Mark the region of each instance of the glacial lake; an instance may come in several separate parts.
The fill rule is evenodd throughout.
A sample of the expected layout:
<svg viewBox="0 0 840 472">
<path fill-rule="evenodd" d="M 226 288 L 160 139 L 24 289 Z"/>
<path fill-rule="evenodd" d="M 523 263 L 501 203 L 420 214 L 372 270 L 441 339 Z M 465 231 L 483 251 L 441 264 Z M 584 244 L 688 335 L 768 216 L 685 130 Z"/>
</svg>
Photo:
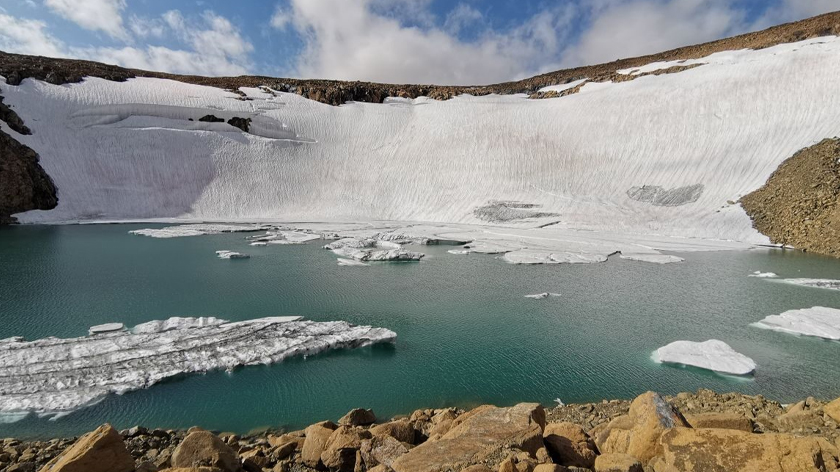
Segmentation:
<svg viewBox="0 0 840 472">
<path fill-rule="evenodd" d="M 466 408 L 485 403 L 508 405 L 523 401 L 537 401 L 550 406 L 557 397 L 568 403 L 632 397 L 649 389 L 669 394 L 701 388 L 756 393 L 787 403 L 810 396 L 829 398 L 840 397 L 840 344 L 753 328 L 749 324 L 785 310 L 818 306 L 840 308 L 840 291 L 803 287 L 747 276 L 754 271 L 774 272 L 783 277 L 840 279 L 840 260 L 772 248 L 733 252 L 684 253 L 684 263 L 661 265 L 612 258 L 601 264 L 526 266 L 508 264 L 491 255 L 453 255 L 446 252 L 451 246 L 417 246 L 427 257 L 420 263 L 381 263 L 366 267 L 340 267 L 322 241 L 290 246 L 248 247 L 244 233 L 165 239 L 128 235 L 131 229 L 165 226 L 141 225 L 24 226 L 0 228 L 0 338 L 23 335 L 28 341 L 49 336 L 70 337 L 86 335 L 89 326 L 116 321 L 128 325 L 175 316 L 213 316 L 233 320 L 298 314 L 315 321 L 340 320 L 389 328 L 399 334 L 396 344 L 330 352 L 273 365 L 180 377 L 141 391 L 109 396 L 102 402 L 52 421 L 32 416 L 16 423 L 0 424 L 0 436 L 32 437 L 77 435 L 107 421 L 122 429 L 139 423 L 148 427 L 182 428 L 198 424 L 206 428 L 243 433 L 260 427 L 297 428 L 324 419 L 336 419 L 354 407 L 372 407 L 381 419 L 427 407 L 459 406 Z M 759 363 L 755 377 L 747 380 L 655 363 L 649 358 L 653 350 L 678 339 L 701 341 L 718 338 Z M 222 248 L 250 253 L 249 260 L 220 260 L 213 253 Z M 524 295 L 555 291 L 563 296 L 534 300 Z"/>
</svg>

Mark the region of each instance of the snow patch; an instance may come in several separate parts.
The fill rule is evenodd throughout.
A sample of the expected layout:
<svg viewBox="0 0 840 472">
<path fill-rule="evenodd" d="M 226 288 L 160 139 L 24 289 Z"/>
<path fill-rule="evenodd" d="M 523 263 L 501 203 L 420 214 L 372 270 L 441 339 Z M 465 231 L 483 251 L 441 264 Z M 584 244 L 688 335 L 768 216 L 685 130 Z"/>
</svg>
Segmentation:
<svg viewBox="0 0 840 472">
<path fill-rule="evenodd" d="M 691 366 L 726 374 L 739 375 L 751 375 L 755 372 L 757 365 L 752 359 L 737 352 L 726 343 L 722 341 L 713 339 L 704 342 L 676 341 L 658 349 L 652 355 L 652 359 L 656 362 Z"/>
</svg>

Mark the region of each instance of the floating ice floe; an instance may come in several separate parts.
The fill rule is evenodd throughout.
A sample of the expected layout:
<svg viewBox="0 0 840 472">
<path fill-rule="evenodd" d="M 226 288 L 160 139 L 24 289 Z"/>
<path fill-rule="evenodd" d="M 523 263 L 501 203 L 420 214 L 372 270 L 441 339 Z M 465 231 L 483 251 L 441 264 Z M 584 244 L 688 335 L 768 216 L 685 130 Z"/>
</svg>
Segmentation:
<svg viewBox="0 0 840 472">
<path fill-rule="evenodd" d="M 596 263 L 607 261 L 607 255 L 603 254 L 563 252 L 553 252 L 541 250 L 524 249 L 505 253 L 503 259 L 507 262 L 514 264 L 573 264 Z"/>
<path fill-rule="evenodd" d="M 251 257 L 247 254 L 237 252 L 228 250 L 220 250 L 216 252 L 217 257 L 221 259 L 247 259 Z"/>
<path fill-rule="evenodd" d="M 740 375 L 750 375 L 755 372 L 757 365 L 752 359 L 737 352 L 726 343 L 722 341 L 713 339 L 704 342 L 676 341 L 658 349 L 651 356 L 654 361 L 660 363 L 677 364 L 696 367 L 725 374 Z"/>
<path fill-rule="evenodd" d="M 422 253 L 405 250 L 400 244 L 392 242 L 380 240 L 372 238 L 344 238 L 328 244 L 323 247 L 330 250 L 337 255 L 342 257 L 364 262 L 371 261 L 418 261 L 426 255 Z"/>
<path fill-rule="evenodd" d="M 238 366 L 268 364 L 279 362 L 291 356 L 315 354 L 329 349 L 352 348 L 396 340 L 396 334 L 388 329 L 353 325 L 343 321 L 317 322 L 304 320 L 299 317 L 275 317 L 236 322 L 229 322 L 215 318 L 174 318 L 141 324 L 128 331 L 118 331 L 68 339 L 51 337 L 29 342 L 17 337 L 0 342 L 0 416 L 5 421 L 21 419 L 30 413 L 46 416 L 63 415 L 85 406 L 92 405 L 112 393 L 118 394 L 149 387 L 165 379 L 179 375 L 221 369 L 230 371 Z"/>
<path fill-rule="evenodd" d="M 471 251 L 468 249 L 453 249 L 446 251 L 450 254 L 459 255 L 463 255 L 470 254 Z"/>
<path fill-rule="evenodd" d="M 635 253 L 621 253 L 620 258 L 628 260 L 646 262 L 660 264 L 683 262 L 685 259 L 677 256 L 661 254 Z"/>
<path fill-rule="evenodd" d="M 352 259 L 341 258 L 337 258 L 337 262 L 339 266 L 370 266 L 367 263 Z"/>
<path fill-rule="evenodd" d="M 89 335 L 93 335 L 117 331 L 121 331 L 125 330 L 124 324 L 120 323 L 107 323 L 105 324 L 93 326 L 89 328 Z"/>
<path fill-rule="evenodd" d="M 526 298 L 537 299 L 544 299 L 550 297 L 548 296 L 555 297 L 559 297 L 562 295 L 558 293 L 543 292 L 545 293 L 542 293 L 526 295 L 525 296 Z"/>
<path fill-rule="evenodd" d="M 216 224 L 189 224 L 187 225 L 172 226 L 158 229 L 142 229 L 129 231 L 130 234 L 146 236 L 156 238 L 166 238 L 185 237 L 207 235 L 237 232 L 254 232 L 266 229 L 266 225 L 238 225 Z"/>
<path fill-rule="evenodd" d="M 816 288 L 835 290 L 840 290 L 840 280 L 826 279 L 793 278 L 788 279 L 778 279 L 779 282 L 802 286 Z"/>
<path fill-rule="evenodd" d="M 826 307 L 817 306 L 810 308 L 785 311 L 779 315 L 771 315 L 758 322 L 752 324 L 752 326 L 791 334 L 816 337 L 831 340 L 840 340 L 840 310 Z"/>
<path fill-rule="evenodd" d="M 267 231 L 265 235 L 257 236 L 250 238 L 253 242 L 250 244 L 255 245 L 255 243 L 272 244 L 288 245 L 289 244 L 302 244 L 309 241 L 321 239 L 321 235 L 300 231 L 289 231 L 282 230 L 278 231 Z"/>
<path fill-rule="evenodd" d="M 774 278 L 778 277 L 777 273 L 769 272 L 754 271 L 753 273 L 749 275 L 749 277 L 762 278 Z"/>
</svg>

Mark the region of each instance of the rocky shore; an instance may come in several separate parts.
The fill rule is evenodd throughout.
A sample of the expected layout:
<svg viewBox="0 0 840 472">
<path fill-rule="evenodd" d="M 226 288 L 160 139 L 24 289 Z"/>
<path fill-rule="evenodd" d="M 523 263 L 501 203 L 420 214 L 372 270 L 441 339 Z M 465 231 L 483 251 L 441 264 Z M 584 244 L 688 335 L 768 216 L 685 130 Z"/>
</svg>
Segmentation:
<svg viewBox="0 0 840 472">
<path fill-rule="evenodd" d="M 197 427 L 184 431 L 134 427 L 120 432 L 107 424 L 81 437 L 43 441 L 0 440 L 0 472 L 292 472 L 321 471 L 344 472 L 441 472 L 467 470 L 471 472 L 597 472 L 758 471 L 767 472 L 808 471 L 832 472 L 840 470 L 840 399 L 828 402 L 810 398 L 788 406 L 757 396 L 702 390 L 668 397 L 650 391 L 632 400 L 615 400 L 547 408 L 532 402 L 503 408 L 487 405 L 466 411 L 455 408 L 417 410 L 409 415 L 381 421 L 371 410 L 355 409 L 335 422 L 326 420 L 297 431 L 268 431 L 246 435 L 207 431 Z"/>
</svg>

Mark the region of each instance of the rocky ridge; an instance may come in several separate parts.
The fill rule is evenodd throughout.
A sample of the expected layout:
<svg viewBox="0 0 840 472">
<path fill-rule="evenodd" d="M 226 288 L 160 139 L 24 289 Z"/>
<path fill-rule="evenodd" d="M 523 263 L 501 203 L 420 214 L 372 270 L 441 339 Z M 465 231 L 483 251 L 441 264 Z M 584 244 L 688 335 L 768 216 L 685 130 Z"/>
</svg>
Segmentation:
<svg viewBox="0 0 840 472">
<path fill-rule="evenodd" d="M 741 198 L 741 204 L 751 218 L 756 229 L 777 244 L 790 245 L 803 250 L 840 258 L 840 206 L 837 201 L 840 196 L 840 138 L 824 139 L 816 145 L 803 149 L 781 164 L 763 187 Z"/>
<path fill-rule="evenodd" d="M 137 77 L 163 78 L 188 83 L 217 87 L 239 93 L 244 100 L 244 95 L 237 90 L 241 87 L 268 87 L 277 91 L 294 93 L 313 100 L 332 105 L 339 105 L 349 101 L 381 103 L 388 97 L 415 98 L 425 96 L 439 100 L 445 100 L 460 94 L 482 95 L 493 94 L 536 94 L 534 98 L 550 98 L 553 94 L 537 94 L 539 89 L 547 86 L 564 84 L 584 79 L 595 82 L 632 80 L 645 74 L 634 75 L 618 74 L 619 70 L 636 68 L 656 62 L 673 61 L 701 58 L 717 52 L 744 49 L 761 49 L 785 43 L 800 41 L 816 37 L 840 34 L 840 11 L 796 22 L 780 25 L 761 31 L 697 45 L 679 48 L 656 54 L 624 59 L 597 65 L 572 68 L 548 73 L 521 80 L 489 85 L 459 86 L 437 85 L 388 84 L 358 81 L 276 78 L 262 76 L 204 77 L 139 70 L 81 60 L 48 58 L 0 52 L 0 73 L 10 85 L 18 85 L 28 77 L 56 84 L 79 82 L 86 77 L 99 77 L 107 80 L 122 81 Z M 689 65 L 659 70 L 649 74 L 674 73 L 697 66 Z"/>
<path fill-rule="evenodd" d="M 56 207 L 58 201 L 57 190 L 52 180 L 39 163 L 39 156 L 35 151 L 21 143 L 8 133 L 0 129 L 0 225 L 16 222 L 11 214 L 32 210 L 48 210 Z M 16 112 L 3 102 L 4 97 L 0 96 L 0 120 L 7 124 L 12 131 L 21 135 L 31 134 L 30 130 Z"/>
<path fill-rule="evenodd" d="M 156 472 L 306 472 L 311 471 L 352 472 L 438 472 L 451 471 L 488 472 L 574 472 L 777 471 L 808 471 L 835 472 L 840 469 L 840 399 L 826 402 L 810 398 L 788 406 L 761 397 L 702 390 L 667 398 L 650 391 L 634 399 L 558 406 L 547 410 L 538 404 L 524 403 L 507 408 L 485 405 L 466 411 L 454 408 L 416 410 L 410 415 L 378 423 L 373 410 L 355 409 L 336 422 L 323 421 L 297 431 L 268 431 L 242 436 L 231 433 L 212 433 L 196 427 L 183 431 L 135 427 L 119 432 L 107 424 L 79 438 L 38 441 L 0 440 L 0 472 Z"/>
</svg>

